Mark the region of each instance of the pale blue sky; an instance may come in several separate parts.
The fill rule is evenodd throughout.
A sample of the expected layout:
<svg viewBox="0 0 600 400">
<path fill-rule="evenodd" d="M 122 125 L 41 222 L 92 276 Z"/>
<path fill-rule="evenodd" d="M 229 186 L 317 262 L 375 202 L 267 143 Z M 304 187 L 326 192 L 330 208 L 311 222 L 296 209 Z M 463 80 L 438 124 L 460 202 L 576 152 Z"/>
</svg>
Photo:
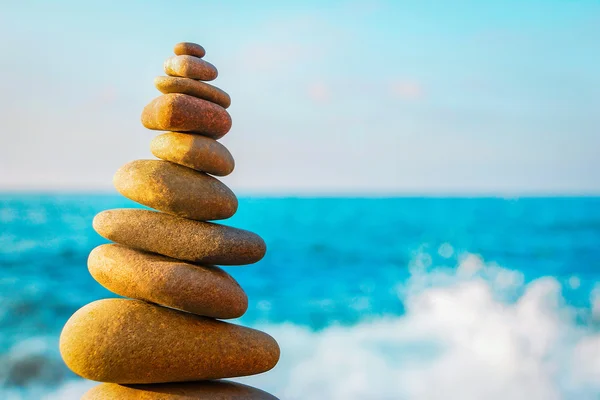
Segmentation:
<svg viewBox="0 0 600 400">
<path fill-rule="evenodd" d="M 600 2 L 591 0 L 495 1 L 393 1 L 211 2 L 197 1 L 63 2 L 0 1 L 0 73 L 0 189 L 110 190 L 113 171 L 131 159 L 152 157 L 147 146 L 154 133 L 143 128 L 138 120 L 143 106 L 160 93 L 151 84 L 177 41 L 195 41 L 207 48 L 206 59 L 216 65 L 221 75 L 214 83 L 232 95 L 233 129 L 223 140 L 238 161 L 235 173 L 223 180 L 238 193 L 522 194 L 557 194 L 600 193 Z"/>
</svg>

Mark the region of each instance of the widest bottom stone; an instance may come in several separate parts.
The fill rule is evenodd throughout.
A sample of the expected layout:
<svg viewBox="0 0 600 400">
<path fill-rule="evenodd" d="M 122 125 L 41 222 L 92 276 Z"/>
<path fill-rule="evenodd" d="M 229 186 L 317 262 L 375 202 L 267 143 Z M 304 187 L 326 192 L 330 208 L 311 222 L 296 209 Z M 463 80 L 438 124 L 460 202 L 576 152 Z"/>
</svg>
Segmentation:
<svg viewBox="0 0 600 400">
<path fill-rule="evenodd" d="M 88 391 L 82 398 L 82 400 L 105 400 L 109 399 L 130 400 L 244 400 L 278 400 L 275 396 L 253 387 L 237 383 L 226 381 L 208 381 L 204 382 L 173 383 L 146 385 L 122 385 L 106 383 L 97 386 Z"/>
<path fill-rule="evenodd" d="M 105 299 L 88 304 L 76 312 L 64 326 L 60 339 L 60 351 L 64 361 L 71 370 L 82 377 L 103 382 L 130 384 L 196 381 L 252 375 L 270 370 L 278 362 L 280 351 L 276 341 L 268 334 L 252 329 L 153 305 L 139 300 L 117 299 Z"/>
</svg>

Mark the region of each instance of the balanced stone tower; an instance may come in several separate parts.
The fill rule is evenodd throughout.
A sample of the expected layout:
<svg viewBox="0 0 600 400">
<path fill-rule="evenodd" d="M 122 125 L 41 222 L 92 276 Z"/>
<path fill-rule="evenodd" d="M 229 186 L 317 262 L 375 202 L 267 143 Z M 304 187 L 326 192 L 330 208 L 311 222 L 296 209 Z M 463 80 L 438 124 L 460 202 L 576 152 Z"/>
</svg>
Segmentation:
<svg viewBox="0 0 600 400">
<path fill-rule="evenodd" d="M 114 209 L 101 212 L 93 221 L 94 230 L 114 243 L 101 245 L 91 252 L 88 262 L 90 274 L 103 286 L 124 298 L 99 300 L 82 307 L 66 323 L 60 338 L 60 351 L 67 366 L 80 376 L 105 383 L 95 387 L 84 395 L 83 399 L 276 399 L 266 392 L 233 382 L 212 380 L 257 374 L 273 369 L 279 358 L 279 348 L 275 340 L 265 333 L 219 320 L 241 317 L 249 304 L 245 292 L 229 274 L 215 265 L 241 265 L 255 263 L 265 255 L 265 242 L 255 233 L 207 221 L 227 219 L 237 211 L 237 198 L 230 189 L 212 175 L 225 176 L 232 172 L 235 163 L 228 150 L 217 141 L 231 129 L 231 117 L 225 109 L 230 105 L 230 97 L 220 89 L 204 82 L 217 78 L 217 68 L 202 59 L 206 50 L 197 44 L 180 43 L 175 46 L 175 55 L 165 61 L 164 68 L 168 76 L 156 78 L 155 85 L 163 94 L 145 107 L 141 120 L 146 129 L 169 131 L 152 139 L 151 151 L 159 160 L 137 160 L 124 165 L 114 176 L 114 185 L 121 194 L 156 211 L 145 209 Z"/>
</svg>

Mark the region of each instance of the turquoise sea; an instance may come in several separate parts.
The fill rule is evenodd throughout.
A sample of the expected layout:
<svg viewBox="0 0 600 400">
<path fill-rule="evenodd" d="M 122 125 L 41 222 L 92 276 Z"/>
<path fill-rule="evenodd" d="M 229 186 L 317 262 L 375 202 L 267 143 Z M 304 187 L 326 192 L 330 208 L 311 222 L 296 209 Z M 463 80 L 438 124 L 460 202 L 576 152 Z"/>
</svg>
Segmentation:
<svg viewBox="0 0 600 400">
<path fill-rule="evenodd" d="M 265 198 L 241 198 L 238 214 L 224 223 L 259 233 L 269 246 L 266 257 L 256 265 L 226 268 L 247 291 L 250 301 L 249 312 L 238 322 L 263 329 L 280 341 L 283 359 L 272 372 L 240 381 L 262 388 L 284 399 L 476 399 L 579 400 L 600 399 L 600 198 Z M 0 196 L 0 399 L 76 399 L 94 384 L 78 379 L 63 365 L 57 350 L 61 327 L 75 310 L 93 300 L 114 296 L 90 278 L 85 261 L 90 250 L 105 241 L 92 230 L 91 221 L 96 212 L 110 208 L 138 206 L 116 195 L 20 195 L 4 194 Z"/>
</svg>

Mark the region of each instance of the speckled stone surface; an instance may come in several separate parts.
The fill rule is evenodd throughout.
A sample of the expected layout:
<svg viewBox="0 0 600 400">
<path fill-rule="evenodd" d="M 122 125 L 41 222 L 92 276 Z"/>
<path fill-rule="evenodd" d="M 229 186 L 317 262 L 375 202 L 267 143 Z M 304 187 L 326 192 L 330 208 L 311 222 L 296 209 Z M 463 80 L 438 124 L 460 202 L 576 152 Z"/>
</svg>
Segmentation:
<svg viewBox="0 0 600 400">
<path fill-rule="evenodd" d="M 235 194 L 225 185 L 217 179 L 211 176 L 177 164 L 162 160 L 135 160 L 124 165 L 116 173 L 113 180 L 114 185 L 119 192 L 130 199 L 152 208 L 186 218 L 203 221 L 225 219 L 235 214 L 238 204 Z"/>
<path fill-rule="evenodd" d="M 218 72 L 215 66 L 200 58 L 188 55 L 176 55 L 165 60 L 164 65 L 164 70 L 167 75 L 172 76 L 188 78 L 206 81 L 211 81 L 217 78 Z"/>
<path fill-rule="evenodd" d="M 251 375 L 267 371 L 274 367 L 279 358 L 279 348 L 274 339 L 265 333 L 252 329 L 149 304 L 140 300 L 117 299 L 105 299 L 88 304 L 76 312 L 67 322 L 60 336 L 60 351 L 64 361 L 74 373 L 89 379 L 113 383 L 148 383 L 179 382 Z"/>
<path fill-rule="evenodd" d="M 218 104 L 224 108 L 228 108 L 231 103 L 230 97 L 227 93 L 220 89 L 207 83 L 192 79 L 186 78 L 166 76 L 160 76 L 155 78 L 154 83 L 156 88 L 163 93 L 180 93 L 190 95 L 196 97 Z"/>
<path fill-rule="evenodd" d="M 201 45 L 189 42 L 179 42 L 174 47 L 174 53 L 177 55 L 188 55 L 197 57 L 202 58 L 206 54 L 205 50 Z"/>
<path fill-rule="evenodd" d="M 276 397 L 256 388 L 238 383 L 227 381 L 205 381 L 203 382 L 173 383 L 142 385 L 122 385 L 106 383 L 97 386 L 89 390 L 82 398 L 82 400 L 183 400 L 278 400 Z"/>
<path fill-rule="evenodd" d="M 248 301 L 246 294 L 236 281 L 219 267 L 194 265 L 160 255 L 135 250 L 119 244 L 106 244 L 96 248 L 89 254 L 88 267 L 92 276 L 107 289 L 119 295 L 151 302 L 199 315 L 223 319 L 236 318 L 242 316 L 247 309 Z"/>
<path fill-rule="evenodd" d="M 153 154 L 158 158 L 214 175 L 221 176 L 225 176 L 229 174 L 233 171 L 235 164 L 233 157 L 226 147 L 214 140 L 203 136 L 172 132 L 168 132 L 157 136 L 151 142 L 150 147 Z"/>
<path fill-rule="evenodd" d="M 260 236 L 248 231 L 217 224 L 190 220 L 163 213 L 139 209 L 114 209 L 101 212 L 93 219 L 93 227 L 99 234 L 108 239 L 127 246 L 164 255 L 169 257 L 201 264 L 216 265 L 241 265 L 254 263 L 262 259 L 266 251 L 266 245 Z"/>
<path fill-rule="evenodd" d="M 176 93 L 169 93 L 161 96 L 155 99 L 144 108 L 141 118 L 142 123 L 147 129 L 197 133 L 216 139 L 222 138 L 230 129 L 232 124 L 231 117 L 223 107 L 208 101 L 184 94 Z"/>
</svg>

